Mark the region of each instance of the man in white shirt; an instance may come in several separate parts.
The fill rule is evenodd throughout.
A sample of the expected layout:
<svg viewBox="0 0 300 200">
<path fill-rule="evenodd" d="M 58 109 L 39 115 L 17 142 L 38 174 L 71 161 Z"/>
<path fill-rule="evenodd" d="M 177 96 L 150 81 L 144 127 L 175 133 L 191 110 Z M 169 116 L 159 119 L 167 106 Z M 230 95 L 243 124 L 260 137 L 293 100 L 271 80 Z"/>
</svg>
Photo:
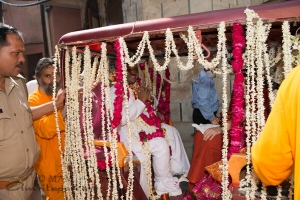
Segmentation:
<svg viewBox="0 0 300 200">
<path fill-rule="evenodd" d="M 38 86 L 37 80 L 35 79 L 33 80 L 32 80 L 26 83 L 27 88 L 28 92 L 28 96 L 32 93 L 37 90 Z"/>
</svg>

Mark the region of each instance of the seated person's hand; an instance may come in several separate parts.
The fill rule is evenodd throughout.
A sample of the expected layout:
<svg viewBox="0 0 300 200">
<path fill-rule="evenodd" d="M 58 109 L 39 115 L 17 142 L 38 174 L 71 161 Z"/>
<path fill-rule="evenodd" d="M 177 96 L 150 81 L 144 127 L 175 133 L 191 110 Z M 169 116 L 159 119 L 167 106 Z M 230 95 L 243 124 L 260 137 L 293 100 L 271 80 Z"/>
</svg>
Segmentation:
<svg viewBox="0 0 300 200">
<path fill-rule="evenodd" d="M 56 107 L 59 108 L 63 106 L 64 105 L 64 101 L 66 96 L 66 92 L 65 89 L 60 89 L 57 94 L 56 103 Z"/>
<path fill-rule="evenodd" d="M 98 81 L 94 81 L 92 84 L 91 89 L 92 91 L 96 88 L 99 83 Z"/>
<path fill-rule="evenodd" d="M 216 125 L 218 125 L 220 120 L 219 118 L 215 117 L 213 119 L 212 117 L 211 124 Z"/>
<path fill-rule="evenodd" d="M 79 101 L 83 101 L 83 87 L 80 87 L 78 90 L 78 99 Z"/>
<path fill-rule="evenodd" d="M 150 89 L 142 85 L 138 88 L 137 94 L 138 92 L 138 99 L 142 101 L 144 103 L 146 102 L 149 97 L 150 99 Z"/>
<path fill-rule="evenodd" d="M 204 134 L 203 140 L 205 141 L 207 140 L 211 140 L 217 135 L 222 133 L 222 131 L 221 127 L 213 127 L 215 128 L 210 128 L 205 131 Z"/>
<path fill-rule="evenodd" d="M 165 121 L 164 116 L 162 113 L 158 112 L 157 111 L 157 115 L 160 119 L 162 123 L 163 122 Z"/>
</svg>

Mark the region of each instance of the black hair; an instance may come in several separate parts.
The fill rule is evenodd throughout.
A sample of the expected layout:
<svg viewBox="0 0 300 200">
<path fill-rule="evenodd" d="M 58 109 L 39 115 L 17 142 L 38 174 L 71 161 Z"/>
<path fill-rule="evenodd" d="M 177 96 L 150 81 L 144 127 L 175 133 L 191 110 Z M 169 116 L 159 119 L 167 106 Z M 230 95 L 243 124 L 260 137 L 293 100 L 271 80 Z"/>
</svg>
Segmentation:
<svg viewBox="0 0 300 200">
<path fill-rule="evenodd" d="M 7 34 L 14 34 L 20 38 L 22 41 L 23 39 L 22 33 L 15 28 L 9 25 L 2 23 L 0 23 L 0 48 L 4 46 L 6 46 L 10 44 L 7 41 Z"/>
<path fill-rule="evenodd" d="M 46 58 L 45 56 L 44 58 L 42 58 L 39 60 L 35 69 L 35 77 L 37 78 L 41 76 L 41 73 L 42 69 L 47 68 L 49 66 L 54 64 L 54 62 L 53 58 L 49 57 Z"/>
</svg>

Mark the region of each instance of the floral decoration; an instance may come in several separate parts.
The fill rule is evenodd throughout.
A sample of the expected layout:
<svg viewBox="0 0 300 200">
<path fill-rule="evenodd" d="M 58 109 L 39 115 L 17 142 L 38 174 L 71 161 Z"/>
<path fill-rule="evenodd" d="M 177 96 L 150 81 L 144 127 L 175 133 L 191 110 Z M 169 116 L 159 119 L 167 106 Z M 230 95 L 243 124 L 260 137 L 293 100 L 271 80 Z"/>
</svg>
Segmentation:
<svg viewBox="0 0 300 200">
<path fill-rule="evenodd" d="M 243 67 L 244 63 L 242 56 L 243 49 L 245 45 L 245 39 L 243 35 L 243 28 L 241 24 L 236 21 L 233 26 L 232 36 L 233 40 L 233 52 L 232 50 L 234 60 L 231 62 L 232 66 L 235 76 L 233 87 L 232 108 L 232 122 L 231 129 L 229 133 L 230 137 L 230 145 L 228 154 L 229 158 L 233 153 L 238 153 L 241 148 L 245 147 L 244 137 L 244 129 L 242 124 L 245 112 L 244 107 L 244 85 L 243 87 L 244 77 L 242 71 L 241 71 Z"/>
</svg>

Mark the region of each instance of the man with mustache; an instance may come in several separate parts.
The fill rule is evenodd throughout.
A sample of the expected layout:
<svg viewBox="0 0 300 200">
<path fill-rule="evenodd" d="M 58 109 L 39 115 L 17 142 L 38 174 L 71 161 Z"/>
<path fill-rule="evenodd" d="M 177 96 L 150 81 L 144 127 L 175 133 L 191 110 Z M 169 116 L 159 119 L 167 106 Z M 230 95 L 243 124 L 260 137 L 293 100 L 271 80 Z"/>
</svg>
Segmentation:
<svg viewBox="0 0 300 200">
<path fill-rule="evenodd" d="M 0 22 L 0 200 L 24 200 L 29 198 L 32 192 L 34 180 L 36 176 L 33 166 L 39 157 L 40 151 L 34 135 L 34 131 L 32 127 L 32 119 L 36 119 L 52 111 L 53 109 L 53 103 L 51 102 L 35 107 L 29 107 L 27 98 L 27 94 L 24 77 L 19 74 L 21 70 L 22 65 L 25 61 L 24 52 L 24 40 L 21 33 L 15 28 Z M 58 95 L 56 102 L 57 107 L 62 106 L 64 101 L 64 92 L 62 95 Z"/>
<path fill-rule="evenodd" d="M 41 117 L 33 122 L 34 132 L 35 130 L 36 139 L 39 145 L 41 150 L 40 157 L 37 161 L 34 167 L 38 175 L 40 184 L 42 187 L 48 199 L 59 200 L 64 199 L 63 186 L 62 172 L 61 159 L 59 147 L 59 142 L 58 135 L 56 129 L 55 114 L 52 112 L 48 114 Z M 29 104 L 32 106 L 38 106 L 52 101 L 53 87 L 55 75 L 56 77 L 56 93 L 62 90 L 58 91 L 60 88 L 60 82 L 61 78 L 59 73 L 54 74 L 54 62 L 52 58 L 41 58 L 37 64 L 35 71 L 35 76 L 39 84 L 38 89 L 29 96 Z M 60 107 L 58 113 L 58 120 L 61 140 L 61 144 L 64 144 L 64 139 L 65 125 L 63 116 L 61 112 L 62 107 Z M 63 150 L 63 145 L 60 149 Z"/>
</svg>

